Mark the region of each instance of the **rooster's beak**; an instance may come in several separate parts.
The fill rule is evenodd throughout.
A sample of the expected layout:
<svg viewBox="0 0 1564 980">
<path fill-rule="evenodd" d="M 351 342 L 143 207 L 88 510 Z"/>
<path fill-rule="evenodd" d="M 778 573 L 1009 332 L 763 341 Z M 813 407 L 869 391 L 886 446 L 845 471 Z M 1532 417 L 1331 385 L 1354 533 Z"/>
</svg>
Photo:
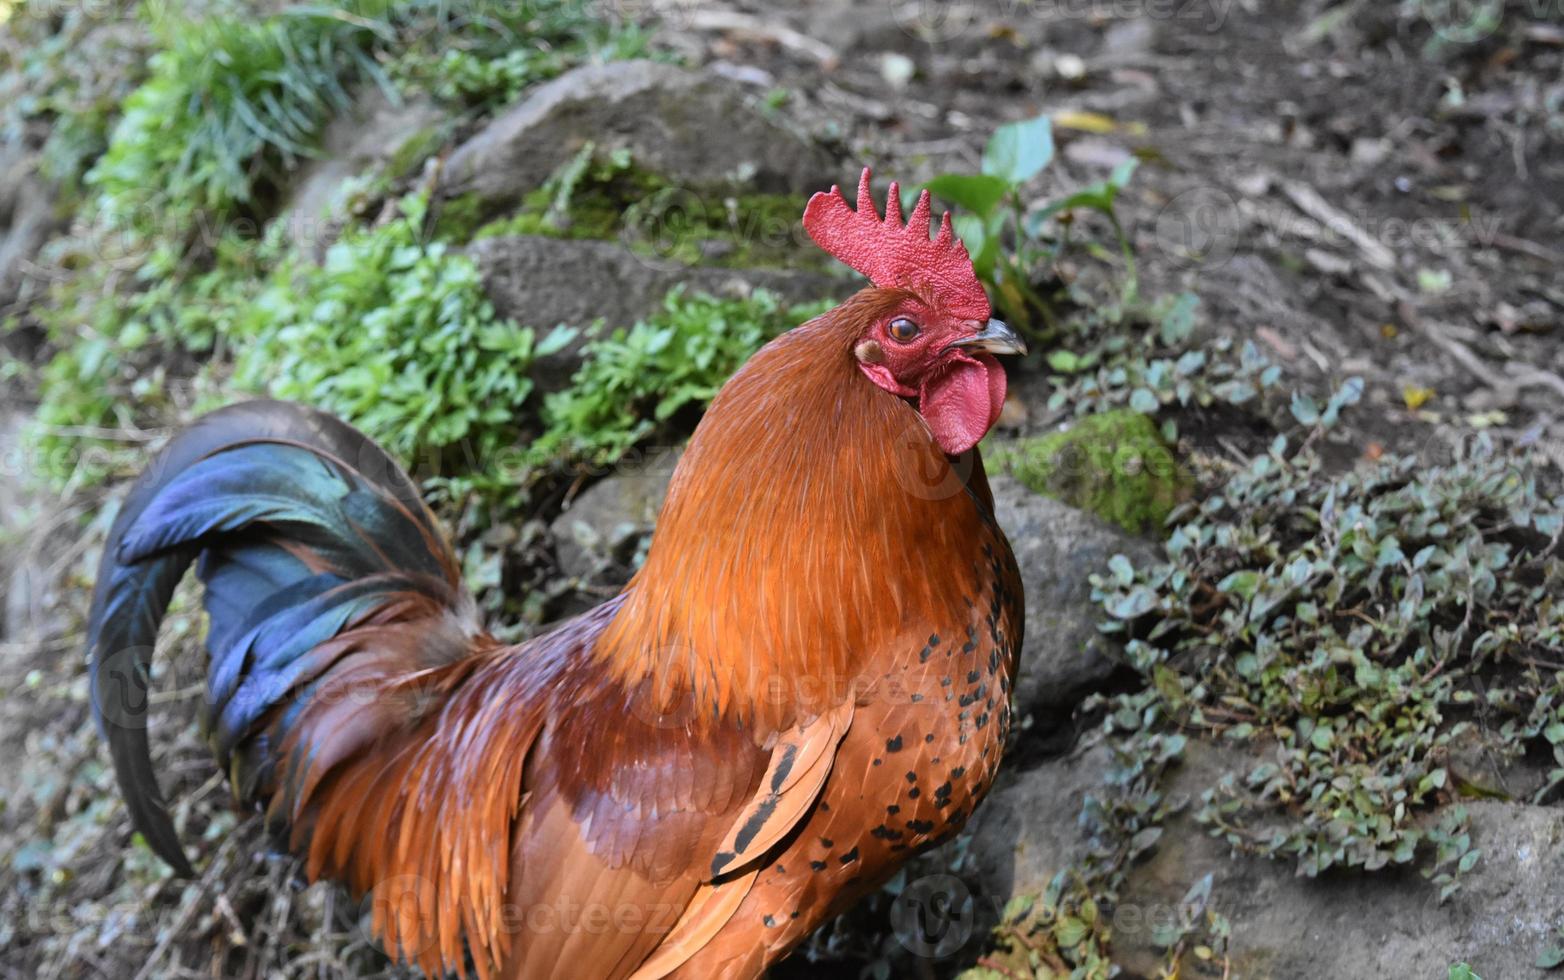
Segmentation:
<svg viewBox="0 0 1564 980">
<path fill-rule="evenodd" d="M 991 319 L 975 334 L 955 341 L 947 345 L 945 350 L 959 349 L 971 352 L 985 352 L 991 354 L 1007 354 L 1024 355 L 1028 352 L 1024 341 L 1005 323 L 996 319 Z"/>
</svg>

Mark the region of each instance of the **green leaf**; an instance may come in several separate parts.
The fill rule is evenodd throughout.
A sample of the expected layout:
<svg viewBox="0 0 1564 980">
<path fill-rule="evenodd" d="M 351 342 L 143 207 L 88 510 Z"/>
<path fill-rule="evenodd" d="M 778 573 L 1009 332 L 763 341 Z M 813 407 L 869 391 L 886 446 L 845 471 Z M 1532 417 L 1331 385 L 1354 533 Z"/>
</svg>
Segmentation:
<svg viewBox="0 0 1564 980">
<path fill-rule="evenodd" d="M 1073 948 L 1085 940 L 1089 932 L 1089 926 L 1079 918 L 1072 916 L 1063 916 L 1054 927 L 1054 937 L 1059 946 L 1063 949 Z"/>
<path fill-rule="evenodd" d="M 1290 409 L 1293 416 L 1301 425 L 1311 426 L 1317 423 L 1320 418 L 1319 410 L 1315 401 L 1307 395 L 1301 392 L 1295 392 L 1292 397 Z"/>
<path fill-rule="evenodd" d="M 1047 362 L 1050 368 L 1061 373 L 1073 373 L 1080 369 L 1083 359 L 1075 353 L 1064 348 L 1060 348 L 1050 352 L 1047 358 Z"/>
<path fill-rule="evenodd" d="M 1122 190 L 1126 185 L 1138 168 L 1140 161 L 1138 157 L 1132 157 L 1117 165 L 1111 173 L 1107 183 L 1117 190 Z"/>
<path fill-rule="evenodd" d="M 1321 751 L 1329 751 L 1333 743 L 1333 730 L 1328 724 L 1319 724 L 1310 735 L 1310 743 L 1317 749 Z"/>
<path fill-rule="evenodd" d="M 1005 905 L 1002 916 L 1003 921 L 1012 923 L 1017 922 L 1029 913 L 1035 903 L 1035 896 L 1023 894 L 1012 897 Z"/>
<path fill-rule="evenodd" d="M 1144 828 L 1135 833 L 1131 839 L 1129 849 L 1131 855 L 1138 856 L 1156 845 L 1163 833 L 1163 828 L 1153 826 Z"/>
<path fill-rule="evenodd" d="M 990 139 L 982 159 L 982 173 L 1003 179 L 1013 186 L 1019 186 L 1038 174 L 1051 162 L 1054 152 L 1051 120 L 1046 114 L 1032 119 L 1005 125 L 998 128 Z"/>
<path fill-rule="evenodd" d="M 1029 235 L 1038 236 L 1045 221 L 1062 212 L 1077 209 L 1095 210 L 1105 214 L 1111 214 L 1117 191 L 1105 182 L 1099 182 L 1075 192 L 1060 200 L 1051 203 L 1039 210 L 1031 213 L 1026 220 L 1026 228 Z"/>
<path fill-rule="evenodd" d="M 1000 177 L 989 175 L 942 174 L 928 183 L 925 188 L 937 198 L 986 218 L 1003 199 L 1011 185 Z"/>
<path fill-rule="evenodd" d="M 554 328 L 537 343 L 534 353 L 539 357 L 545 357 L 559 352 L 567 347 L 581 332 L 575 328 L 561 325 Z"/>
<path fill-rule="evenodd" d="M 1160 339 L 1165 346 L 1172 346 L 1182 343 L 1191 335 L 1195 322 L 1195 313 L 1199 304 L 1199 298 L 1193 293 L 1185 292 L 1180 294 L 1162 318 L 1159 329 Z M 1204 352 L 1190 352 L 1200 354 L 1202 364 L 1204 360 Z M 1186 362 L 1181 357 L 1180 362 L 1181 368 Z M 1190 373 L 1187 369 L 1180 373 Z"/>
<path fill-rule="evenodd" d="M 1556 945 L 1547 947 L 1537 958 L 1534 965 L 1538 968 L 1545 970 L 1552 970 L 1564 964 L 1564 946 Z M 1452 978 L 1455 976 L 1452 971 Z"/>
<path fill-rule="evenodd" d="M 1260 574 L 1252 570 L 1240 570 L 1230 574 L 1221 581 L 1217 587 L 1220 592 L 1238 595 L 1246 600 L 1252 599 L 1258 589 L 1260 582 Z"/>
<path fill-rule="evenodd" d="M 989 235 L 989 226 L 980 215 L 969 213 L 955 215 L 953 226 L 956 234 L 966 246 L 973 262 L 975 272 L 983 280 L 992 281 L 994 268 L 998 258 L 999 242 L 998 237 Z"/>
<path fill-rule="evenodd" d="M 1117 197 L 1123 185 L 1118 179 L 1122 175 L 1125 181 L 1135 168 L 1121 164 L 1110 179 L 1089 185 L 1028 215 L 1025 220 L 1025 227 L 1028 234 L 1034 236 L 1040 235 L 1045 222 L 1058 213 L 1081 208 L 1094 210 L 1112 218 Z M 1179 301 L 1183 303 L 1189 294 L 1182 294 Z"/>
<path fill-rule="evenodd" d="M 1214 873 L 1209 872 L 1192 884 L 1178 904 L 1180 909 L 1198 916 L 1209 905 L 1214 879 Z"/>
<path fill-rule="evenodd" d="M 1131 395 L 1129 406 L 1134 411 L 1148 415 L 1155 414 L 1160 406 L 1157 396 L 1151 391 L 1145 388 L 1136 388 Z"/>
<path fill-rule="evenodd" d="M 1139 585 L 1126 594 L 1109 602 L 1106 608 L 1109 614 L 1119 619 L 1132 619 L 1151 611 L 1159 605 L 1158 595 L 1146 585 Z"/>
<path fill-rule="evenodd" d="M 1395 536 L 1390 536 L 1380 542 L 1376 551 L 1375 562 L 1376 567 L 1385 567 L 1399 563 L 1405 560 L 1405 556 Z"/>
</svg>

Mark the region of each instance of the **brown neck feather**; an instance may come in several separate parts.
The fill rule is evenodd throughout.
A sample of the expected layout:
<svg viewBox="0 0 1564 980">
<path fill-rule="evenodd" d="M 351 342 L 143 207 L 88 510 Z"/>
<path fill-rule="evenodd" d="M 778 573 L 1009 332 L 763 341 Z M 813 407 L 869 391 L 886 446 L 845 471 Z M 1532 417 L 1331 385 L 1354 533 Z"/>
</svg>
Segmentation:
<svg viewBox="0 0 1564 980">
<path fill-rule="evenodd" d="M 866 289 L 843 305 L 766 345 L 730 380 L 713 402 L 678 466 L 644 567 L 626 588 L 625 603 L 596 646 L 634 697 L 650 699 L 632 707 L 640 717 L 650 702 L 665 717 L 729 718 L 751 727 L 758 739 L 861 693 L 922 644 L 930 622 L 954 622 L 964 600 L 945 569 L 953 561 L 965 566 L 981 519 L 963 482 L 911 405 L 874 385 L 856 366 L 852 347 L 869 323 L 902 297 L 897 291 Z"/>
</svg>

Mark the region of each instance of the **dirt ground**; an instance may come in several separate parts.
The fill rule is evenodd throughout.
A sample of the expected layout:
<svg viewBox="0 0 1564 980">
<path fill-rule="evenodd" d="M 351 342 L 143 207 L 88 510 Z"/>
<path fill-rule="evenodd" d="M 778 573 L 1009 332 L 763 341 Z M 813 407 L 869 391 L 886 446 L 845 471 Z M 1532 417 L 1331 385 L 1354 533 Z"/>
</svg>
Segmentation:
<svg viewBox="0 0 1564 980">
<path fill-rule="evenodd" d="M 1366 378 L 1365 398 L 1335 436 L 1354 455 L 1420 449 L 1433 458 L 1477 430 L 1538 447 L 1564 468 L 1564 4 L 1539 0 L 1508 4 L 1496 30 L 1467 30 L 1444 3 L 1310 2 L 1291 5 L 1239 0 L 1034 0 L 698 4 L 691 0 L 609 0 L 617 14 L 660 20 L 659 42 L 698 63 L 715 64 L 788 93 L 788 108 L 819 136 L 909 182 L 949 170 L 971 171 L 994 124 L 1047 112 L 1077 114 L 1078 126 L 1058 128 L 1059 158 L 1045 176 L 1048 197 L 1100 179 L 1131 153 L 1144 161 L 1121 204 L 1147 294 L 1189 289 L 1202 298 L 1203 330 L 1255 341 L 1301 385 L 1320 390 L 1351 374 Z M 94 493 L 57 501 L 24 497 L 14 477 L 26 469 L 16 431 L 26 403 L 0 395 L 0 516 L 14 540 L 0 656 L 0 741 L 15 754 L 0 770 L 0 836 L 47 837 L 73 851 L 55 880 L 37 880 L 38 856 L 14 850 L 0 873 L 0 977 L 115 975 L 127 947 L 150 964 L 141 976 L 203 976 L 217 960 L 212 935 L 254 928 L 308 937 L 303 949 L 254 948 L 245 975 L 325 976 L 390 972 L 330 889 L 289 887 L 287 862 L 267 857 L 253 820 L 230 836 L 231 822 L 200 825 L 198 802 L 225 794 L 194 731 L 200 681 L 192 665 L 169 664 L 153 723 L 186 734 L 162 743 L 157 760 L 190 837 L 229 835 L 196 883 L 155 876 L 143 893 L 108 892 L 100 886 L 121 858 L 105 850 L 103 824 L 123 820 L 106 761 L 89 723 L 79 638 L 97 539 L 75 525 L 101 499 Z M 71 920 L 93 916 L 123 923 L 91 949 L 67 941 Z M 17 937 L 50 932 L 61 938 L 20 949 Z M 189 602 L 168 629 L 195 629 Z"/>
<path fill-rule="evenodd" d="M 809 58 L 774 29 L 687 32 L 681 40 L 702 57 L 762 67 L 807 106 L 802 114 L 908 180 L 951 169 L 974 173 L 986 135 L 996 123 L 1046 112 L 1096 113 L 1115 124 L 1107 134 L 1058 127 L 1059 158 L 1046 175 L 1048 197 L 1100 179 L 1129 153 L 1143 160 L 1122 203 L 1148 293 L 1188 288 L 1200 296 L 1210 330 L 1255 340 L 1299 380 L 1322 385 L 1356 373 L 1367 380 L 1365 407 L 1353 419 L 1364 447 L 1448 438 L 1479 426 L 1544 444 L 1555 460 L 1564 460 L 1564 337 L 1564 14 L 1545 4 L 1510 4 L 1497 29 L 1469 29 L 1441 4 L 1171 2 L 991 3 L 809 6 L 785 16 L 789 26 L 832 43 L 834 61 Z M 685 11 L 691 29 L 722 19 Z M 781 19 L 756 7 L 750 16 L 774 26 Z M 916 68 L 903 83 L 902 58 Z"/>
</svg>

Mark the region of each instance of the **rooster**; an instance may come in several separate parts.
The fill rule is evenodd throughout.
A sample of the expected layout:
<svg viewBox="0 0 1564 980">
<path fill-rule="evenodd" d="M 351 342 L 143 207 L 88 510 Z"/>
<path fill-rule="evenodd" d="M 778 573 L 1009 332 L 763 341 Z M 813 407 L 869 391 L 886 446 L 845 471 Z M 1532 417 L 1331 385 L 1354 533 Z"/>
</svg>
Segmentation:
<svg viewBox="0 0 1564 980">
<path fill-rule="evenodd" d="M 998 418 L 1007 384 L 994 354 L 1024 353 L 1022 342 L 998 321 L 946 214 L 933 240 L 927 191 L 904 223 L 893 182 L 882 220 L 863 170 L 855 210 L 835 187 L 810 199 L 802 221 L 815 242 L 872 282 L 843 304 L 770 342 L 726 383 L 699 424 L 675 473 L 643 567 L 615 599 L 516 646 L 485 633 L 450 546 L 407 475 L 367 438 L 333 416 L 270 400 L 238 404 L 205 416 L 177 435 L 130 491 L 107 540 L 88 625 L 93 701 L 134 826 L 179 873 L 191 874 L 150 763 L 146 722 L 148 671 L 159 623 L 185 570 L 194 561 L 209 619 L 206 705 L 212 748 L 239 801 L 262 810 L 312 880 L 332 878 L 371 898 L 373 928 L 387 950 L 427 971 L 495 978 L 753 978 L 916 853 L 957 831 L 990 787 L 1004 746 L 1023 612 L 1018 571 L 994 510 L 976 445 Z"/>
</svg>

